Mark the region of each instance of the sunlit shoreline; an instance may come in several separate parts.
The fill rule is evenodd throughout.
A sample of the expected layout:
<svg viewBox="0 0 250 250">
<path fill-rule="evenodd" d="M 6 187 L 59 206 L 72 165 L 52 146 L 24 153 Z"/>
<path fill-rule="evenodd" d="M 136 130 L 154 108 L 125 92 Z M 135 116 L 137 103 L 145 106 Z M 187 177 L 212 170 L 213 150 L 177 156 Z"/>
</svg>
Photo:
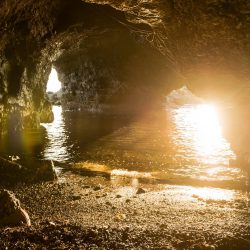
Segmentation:
<svg viewBox="0 0 250 250">
<path fill-rule="evenodd" d="M 240 193 L 234 190 L 220 188 L 210 187 L 200 187 L 184 186 L 180 186 L 170 185 L 172 186 L 168 186 L 166 190 L 171 190 L 174 192 L 181 193 L 186 196 L 190 199 L 197 199 L 203 201 L 228 201 L 226 202 L 231 201 L 237 198 L 240 194 Z"/>
</svg>

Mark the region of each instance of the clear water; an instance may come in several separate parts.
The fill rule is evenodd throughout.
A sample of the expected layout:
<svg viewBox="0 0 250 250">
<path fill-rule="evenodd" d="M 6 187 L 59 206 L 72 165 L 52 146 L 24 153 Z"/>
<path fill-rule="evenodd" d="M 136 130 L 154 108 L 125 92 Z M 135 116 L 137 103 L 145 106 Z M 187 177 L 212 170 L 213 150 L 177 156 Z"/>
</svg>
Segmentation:
<svg viewBox="0 0 250 250">
<path fill-rule="evenodd" d="M 137 177 L 144 179 L 160 180 L 175 184 L 210 185 L 218 187 L 240 187 L 245 185 L 246 177 L 240 169 L 229 167 L 229 160 L 236 158 L 223 134 L 216 112 L 212 106 L 201 104 L 195 105 L 185 105 L 173 107 L 169 107 L 156 113 L 149 112 L 133 118 L 98 114 L 87 114 L 80 111 L 63 111 L 59 105 L 52 108 L 56 119 L 50 124 L 41 124 L 45 128 L 43 133 L 28 134 L 14 138 L 15 143 L 9 139 L 1 144 L 1 153 L 7 155 L 17 155 L 28 158 L 50 159 L 56 161 L 69 163 L 76 162 L 77 168 L 111 173 L 111 175 Z"/>
</svg>

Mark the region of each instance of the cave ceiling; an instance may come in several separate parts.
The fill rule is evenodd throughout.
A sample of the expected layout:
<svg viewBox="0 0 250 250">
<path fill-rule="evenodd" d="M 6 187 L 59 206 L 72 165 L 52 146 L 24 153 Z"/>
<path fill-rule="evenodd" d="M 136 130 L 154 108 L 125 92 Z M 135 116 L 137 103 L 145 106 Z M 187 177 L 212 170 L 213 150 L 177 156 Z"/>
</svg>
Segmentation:
<svg viewBox="0 0 250 250">
<path fill-rule="evenodd" d="M 26 68 L 28 76 L 37 73 L 33 68 L 42 63 L 41 55 L 45 50 L 50 61 L 56 60 L 58 56 L 70 47 L 83 45 L 84 36 L 93 36 L 92 42 L 95 43 L 95 39 L 100 30 L 126 30 L 139 40 L 160 52 L 165 58 L 166 66 L 171 68 L 182 78 L 184 83 L 202 96 L 214 96 L 226 92 L 227 96 L 235 91 L 235 86 L 249 86 L 250 68 L 250 2 L 246 0 L 207 0 L 203 1 L 187 0 L 126 0 L 122 1 L 114 0 L 76 0 L 72 1 L 60 0 L 22 0 L 18 1 L 10 0 L 3 0 L 0 4 L 0 34 L 1 38 L 0 45 L 2 71 L 7 70 L 3 60 L 7 60 L 16 74 L 13 80 L 10 76 L 8 81 L 17 82 Z M 10 90 L 15 93 L 18 87 Z M 4 90 L 4 84 L 0 87 Z"/>
</svg>

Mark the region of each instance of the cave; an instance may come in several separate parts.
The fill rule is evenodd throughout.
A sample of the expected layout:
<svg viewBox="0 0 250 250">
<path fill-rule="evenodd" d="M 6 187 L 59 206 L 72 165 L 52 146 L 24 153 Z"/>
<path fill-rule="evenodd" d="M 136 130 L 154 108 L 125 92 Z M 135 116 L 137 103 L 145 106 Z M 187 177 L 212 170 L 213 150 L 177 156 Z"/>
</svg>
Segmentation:
<svg viewBox="0 0 250 250">
<path fill-rule="evenodd" d="M 248 121 L 250 114 L 250 2 L 246 0 L 148 0 L 70 0 L 1 0 L 0 5 L 0 231 L 0 248 L 21 249 L 191 249 L 250 249 L 250 149 L 250 131 Z M 17 219 L 21 225 L 11 231 L 5 230 L 5 226 L 12 226 Z M 29 220 L 17 197 L 31 215 Z M 8 202 L 13 203 L 4 215 Z"/>
</svg>

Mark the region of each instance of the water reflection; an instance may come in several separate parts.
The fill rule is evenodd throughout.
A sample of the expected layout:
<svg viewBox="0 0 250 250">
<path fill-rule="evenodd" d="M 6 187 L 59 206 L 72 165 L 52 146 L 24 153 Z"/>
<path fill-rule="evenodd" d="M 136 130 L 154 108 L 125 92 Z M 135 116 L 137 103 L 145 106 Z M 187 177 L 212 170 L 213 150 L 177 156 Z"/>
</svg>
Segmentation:
<svg viewBox="0 0 250 250">
<path fill-rule="evenodd" d="M 188 154 L 187 156 L 196 158 L 201 164 L 216 165 L 220 164 L 227 165 L 229 160 L 234 157 L 234 153 L 232 151 L 228 142 L 223 138 L 221 126 L 220 126 L 217 112 L 214 106 L 205 104 L 201 104 L 195 106 L 187 105 L 180 107 L 176 109 L 172 110 L 174 121 L 176 125 L 176 129 L 173 135 L 176 144 L 180 144 L 184 147 Z"/>
<path fill-rule="evenodd" d="M 44 158 L 61 161 L 78 162 L 80 167 L 85 169 L 88 174 L 92 171 L 106 173 L 114 179 L 120 179 L 125 177 L 138 179 L 164 180 L 164 183 L 200 185 L 213 185 L 217 187 L 228 186 L 244 186 L 245 180 L 239 168 L 229 168 L 229 160 L 235 157 L 228 143 L 223 136 L 215 107 L 201 104 L 170 107 L 157 113 L 147 113 L 133 120 L 119 116 L 97 115 L 83 113 L 78 111 L 62 112 L 61 107 L 55 106 L 53 110 L 55 115 L 55 121 L 51 124 L 43 124 L 46 128 L 49 141 L 44 152 Z"/>
<path fill-rule="evenodd" d="M 51 159 L 59 161 L 67 161 L 70 157 L 70 148 L 73 145 L 69 145 L 67 140 L 68 136 L 67 133 L 65 129 L 65 124 L 64 119 L 62 115 L 62 107 L 60 106 L 53 106 L 54 119 L 54 123 L 43 123 L 42 125 L 46 128 L 47 132 L 48 143 L 43 153 L 44 153 L 44 158 L 47 159 Z"/>
<path fill-rule="evenodd" d="M 64 162 L 77 162 L 84 159 L 89 160 L 86 156 L 86 148 L 101 137 L 111 133 L 115 130 L 126 124 L 130 118 L 124 117 L 118 117 L 110 115 L 96 114 L 92 114 L 84 112 L 78 111 L 63 111 L 61 106 L 53 106 L 54 119 L 53 123 L 48 123 L 41 124 L 46 128 L 47 134 L 48 143 L 46 144 L 46 148 L 43 152 L 43 158 L 48 159 Z"/>
<path fill-rule="evenodd" d="M 115 169 L 111 171 L 111 176 L 117 176 L 124 177 L 137 178 L 135 179 L 142 178 L 153 178 L 152 174 L 150 173 L 145 172 L 131 171 L 126 170 L 122 169 Z"/>
<path fill-rule="evenodd" d="M 172 135 L 173 142 L 176 146 L 178 157 L 184 162 L 183 167 L 179 169 L 178 174 L 184 174 L 201 179 L 222 180 L 231 179 L 239 175 L 240 171 L 238 168 L 229 168 L 229 160 L 236 158 L 228 143 L 223 136 L 221 126 L 220 126 L 218 114 L 216 109 L 213 105 L 203 104 L 197 105 L 186 105 L 170 110 L 175 126 L 174 132 Z"/>
</svg>

